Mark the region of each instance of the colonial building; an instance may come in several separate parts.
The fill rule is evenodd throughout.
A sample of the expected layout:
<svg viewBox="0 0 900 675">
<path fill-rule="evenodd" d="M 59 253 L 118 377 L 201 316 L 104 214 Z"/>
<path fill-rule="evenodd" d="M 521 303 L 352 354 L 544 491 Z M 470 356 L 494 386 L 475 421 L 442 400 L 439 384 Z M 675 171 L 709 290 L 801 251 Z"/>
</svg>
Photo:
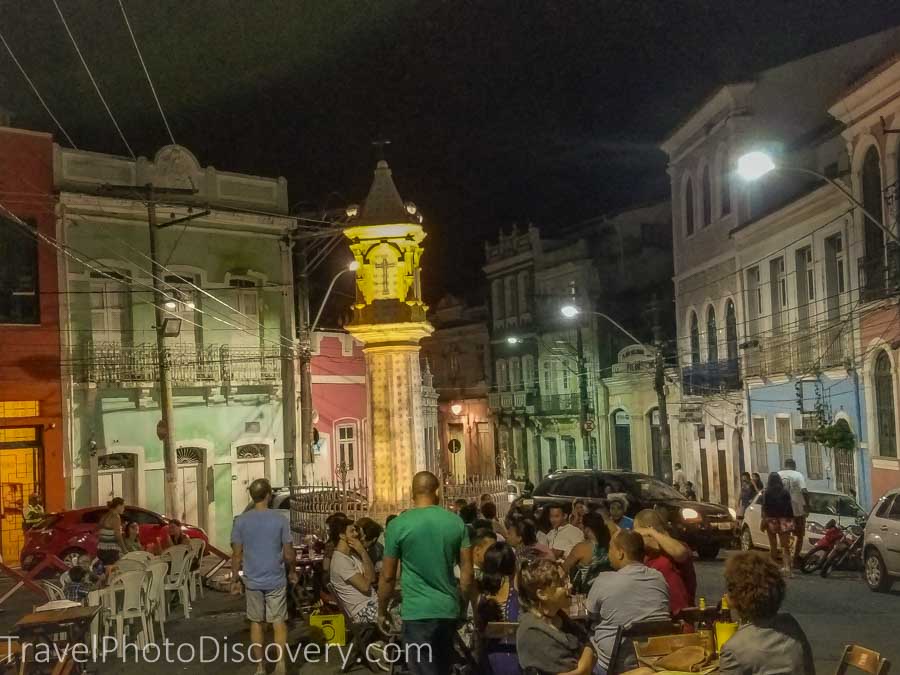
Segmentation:
<svg viewBox="0 0 900 675">
<path fill-rule="evenodd" d="M 339 483 L 343 480 L 364 483 L 368 481 L 367 450 L 366 444 L 368 433 L 366 369 L 362 346 L 347 331 L 316 331 L 312 337 L 311 372 L 314 434 L 312 475 L 308 477 L 312 482 L 326 482 Z"/>
<path fill-rule="evenodd" d="M 487 308 L 483 306 L 471 307 L 452 295 L 447 295 L 438 302 L 429 317 L 435 328 L 434 333 L 423 341 L 423 355 L 428 363 L 437 395 L 438 453 L 437 462 L 438 469 L 459 482 L 473 475 L 494 477 L 504 458 L 498 460 L 495 453 L 494 424 L 488 404 L 488 392 L 490 380 L 490 340 L 487 323 Z"/>
<path fill-rule="evenodd" d="M 166 512 L 164 457 L 157 424 L 161 421 L 151 263 L 148 256 L 148 207 L 139 189 L 150 183 L 157 188 L 182 188 L 186 194 L 158 196 L 157 219 L 165 318 L 178 320 L 167 324 L 166 353 L 173 381 L 177 495 L 175 516 L 206 529 L 215 545 L 227 545 L 233 517 L 246 506 L 248 482 L 266 476 L 276 485 L 285 485 L 295 453 L 296 401 L 284 396 L 294 390 L 294 334 L 291 254 L 287 236 L 296 223 L 287 214 L 287 193 L 285 180 L 225 172 L 200 165 L 188 149 L 167 145 L 152 159 L 133 159 L 54 147 L 54 184 L 59 193 L 58 232 L 69 253 L 61 259 L 65 305 L 61 308 L 68 449 L 66 467 L 69 504 L 74 507 L 105 503 L 112 496 L 161 512 Z"/>
<path fill-rule="evenodd" d="M 861 468 L 870 470 L 871 484 L 870 496 L 873 501 L 890 489 L 900 486 L 900 464 L 897 445 L 898 429 L 897 402 L 900 398 L 900 303 L 900 259 L 897 235 L 900 231 L 900 103 L 900 59 L 892 55 L 845 90 L 828 110 L 843 126 L 842 135 L 848 156 L 849 184 L 855 196 L 875 219 L 881 219 L 891 232 L 889 236 L 857 210 L 852 225 L 861 241 L 857 254 L 862 278 L 859 311 L 859 341 L 856 365 L 862 384 L 870 466 Z"/>
<path fill-rule="evenodd" d="M 858 306 L 872 280 L 865 272 L 866 243 L 861 215 L 836 188 L 809 176 L 809 170 L 851 186 L 856 178 L 839 125 L 827 111 L 857 76 L 884 60 L 895 49 L 900 32 L 894 29 L 758 73 L 752 80 L 723 85 L 671 134 L 661 147 L 668 155 L 671 182 L 678 347 L 684 394 L 680 433 L 692 441 L 686 471 L 700 487 L 701 496 L 723 503 L 734 503 L 740 471 L 776 471 L 791 456 L 816 485 L 857 492 L 866 502 L 867 437 L 854 353 L 858 343 Z M 840 421 L 850 427 L 858 440 L 857 450 L 832 455 L 810 440 L 809 430 Z M 770 151 L 785 170 L 771 172 L 753 184 L 742 182 L 734 171 L 737 159 L 750 150 Z"/>
<path fill-rule="evenodd" d="M 56 236 L 53 191 L 53 143 L 51 135 L 0 126 L 0 261 L 0 381 L 0 553 L 7 564 L 17 564 L 23 542 L 22 511 L 32 493 L 38 493 L 47 510 L 60 510 L 66 507 L 63 453 L 64 430 L 60 381 L 58 281 L 56 251 L 52 244 Z M 39 235 L 49 240 L 41 242 Z"/>
</svg>

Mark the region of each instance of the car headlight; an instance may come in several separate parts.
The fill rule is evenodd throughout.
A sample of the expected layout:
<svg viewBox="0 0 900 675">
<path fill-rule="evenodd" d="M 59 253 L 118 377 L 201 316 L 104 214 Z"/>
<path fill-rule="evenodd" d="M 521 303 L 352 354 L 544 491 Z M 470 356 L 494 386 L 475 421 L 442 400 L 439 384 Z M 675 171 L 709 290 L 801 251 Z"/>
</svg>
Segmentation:
<svg viewBox="0 0 900 675">
<path fill-rule="evenodd" d="M 684 521 L 700 521 L 701 519 L 699 512 L 694 509 L 689 507 L 681 508 L 681 516 Z"/>
<path fill-rule="evenodd" d="M 806 527 L 807 531 L 816 534 L 825 534 L 825 529 L 822 525 L 818 523 L 813 521 L 809 521 Z"/>
<path fill-rule="evenodd" d="M 733 508 L 729 507 L 728 509 L 729 515 L 730 513 L 731 518 L 736 520 L 737 516 L 736 510 Z"/>
</svg>

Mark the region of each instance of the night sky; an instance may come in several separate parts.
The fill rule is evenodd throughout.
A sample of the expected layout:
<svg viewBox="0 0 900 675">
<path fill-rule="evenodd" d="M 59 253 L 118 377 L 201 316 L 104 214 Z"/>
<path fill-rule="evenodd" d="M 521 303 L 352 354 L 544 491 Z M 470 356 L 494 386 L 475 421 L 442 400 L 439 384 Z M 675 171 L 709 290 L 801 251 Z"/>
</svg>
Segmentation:
<svg viewBox="0 0 900 675">
<path fill-rule="evenodd" d="M 445 290 L 478 296 L 484 240 L 515 223 L 535 222 L 548 231 L 617 207 L 668 195 L 668 182 L 658 142 L 721 83 L 900 23 L 896 0 L 691 0 L 577 0 L 441 1 L 386 0 L 263 2 L 244 0 L 124 0 L 128 14 L 177 141 L 193 151 L 202 164 L 229 170 L 287 177 L 292 202 L 305 208 L 341 206 L 364 198 L 374 163 L 373 139 L 391 139 L 387 155 L 402 195 L 418 204 L 426 215 L 426 281 L 432 301 Z M 0 0 L 0 29 L 55 114 L 82 149 L 127 153 L 93 90 L 50 0 Z M 60 0 L 60 5 L 103 92 L 136 153 L 150 156 L 168 140 L 115 0 Z M 16 126 L 56 131 L 5 51 L 0 48 L 0 105 L 14 112 Z"/>
</svg>

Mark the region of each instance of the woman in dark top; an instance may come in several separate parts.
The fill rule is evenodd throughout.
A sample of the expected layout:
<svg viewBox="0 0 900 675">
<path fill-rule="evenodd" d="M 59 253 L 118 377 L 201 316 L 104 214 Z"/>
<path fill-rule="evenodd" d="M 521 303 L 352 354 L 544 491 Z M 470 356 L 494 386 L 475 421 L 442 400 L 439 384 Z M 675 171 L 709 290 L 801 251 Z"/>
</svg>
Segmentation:
<svg viewBox="0 0 900 675">
<path fill-rule="evenodd" d="M 755 472 L 751 474 L 751 482 L 757 493 L 762 491 L 764 489 L 764 485 L 762 481 L 759 473 Z"/>
<path fill-rule="evenodd" d="M 516 584 L 523 607 L 516 635 L 516 647 L 521 668 L 533 668 L 542 673 L 573 675 L 590 675 L 596 662 L 596 655 L 584 632 L 570 620 L 566 612 L 571 603 L 566 575 L 557 563 L 547 560 L 538 560 L 531 563 L 524 563 L 519 572 Z"/>
<path fill-rule="evenodd" d="M 740 622 L 737 632 L 722 645 L 720 652 L 720 675 L 815 675 L 814 661 L 811 646 L 799 623 L 789 614 L 782 614 L 778 612 L 784 599 L 786 587 L 776 564 L 762 554 L 754 552 L 742 552 L 730 557 L 725 567 L 725 576 L 727 595 L 730 605 Z"/>
<path fill-rule="evenodd" d="M 486 625 L 491 622 L 519 622 L 519 601 L 513 578 L 516 571 L 516 556 L 512 546 L 503 542 L 496 542 L 485 553 L 481 568 L 482 574 L 478 583 L 479 595 L 476 605 L 475 615 L 476 635 L 483 635 Z M 491 672 L 495 675 L 518 675 L 520 671 L 514 641 L 484 639 L 479 650 L 482 657 L 485 672 Z"/>
<path fill-rule="evenodd" d="M 601 514 L 592 511 L 584 517 L 583 522 L 586 539 L 573 547 L 563 564 L 564 569 L 570 576 L 574 593 L 584 595 L 588 593 L 595 578 L 602 572 L 612 570 L 609 559 L 610 532 Z"/>
<path fill-rule="evenodd" d="M 750 505 L 758 492 L 753 483 L 751 476 L 748 472 L 741 473 L 741 488 L 738 501 L 737 517 L 739 521 L 743 519 L 746 510 Z"/>
<path fill-rule="evenodd" d="M 785 488 L 779 473 L 773 472 L 769 475 L 767 488 L 763 491 L 761 529 L 768 535 L 771 557 L 777 561 L 777 553 L 780 545 L 782 567 L 784 574 L 789 577 L 792 572 L 791 536 L 793 531 L 793 512 L 790 494 Z"/>
</svg>

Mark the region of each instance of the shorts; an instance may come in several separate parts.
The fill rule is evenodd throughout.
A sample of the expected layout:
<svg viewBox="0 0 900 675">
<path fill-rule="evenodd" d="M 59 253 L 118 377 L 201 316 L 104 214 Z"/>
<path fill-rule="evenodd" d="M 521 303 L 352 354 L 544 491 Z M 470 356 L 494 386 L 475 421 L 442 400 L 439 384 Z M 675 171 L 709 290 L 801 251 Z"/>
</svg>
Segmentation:
<svg viewBox="0 0 900 675">
<path fill-rule="evenodd" d="M 286 587 L 281 587 L 276 589 L 267 591 L 246 589 L 246 613 L 249 620 L 254 623 L 273 623 L 287 621 Z"/>
<path fill-rule="evenodd" d="M 794 519 L 791 517 L 783 517 L 781 518 L 767 518 L 765 524 L 767 531 L 772 534 L 792 533 L 794 529 Z"/>
<path fill-rule="evenodd" d="M 374 623 L 377 621 L 378 607 L 378 602 L 376 597 L 372 597 L 366 604 L 359 608 L 353 616 L 351 620 L 355 623 Z"/>
</svg>

